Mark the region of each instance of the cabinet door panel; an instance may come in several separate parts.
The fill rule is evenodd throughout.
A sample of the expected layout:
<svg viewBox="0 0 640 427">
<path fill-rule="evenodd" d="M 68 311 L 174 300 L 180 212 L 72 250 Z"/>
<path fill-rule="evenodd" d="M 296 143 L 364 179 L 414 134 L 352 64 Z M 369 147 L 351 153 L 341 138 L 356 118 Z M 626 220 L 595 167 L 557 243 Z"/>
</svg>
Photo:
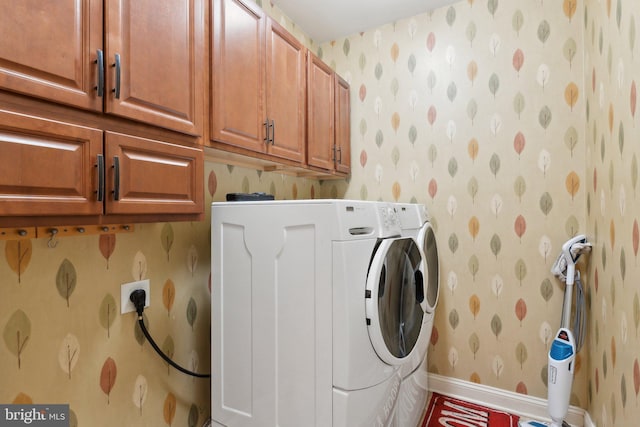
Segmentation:
<svg viewBox="0 0 640 427">
<path fill-rule="evenodd" d="M 336 171 L 341 173 L 350 174 L 351 156 L 351 151 L 350 144 L 351 140 L 350 117 L 350 88 L 348 83 L 343 79 L 336 75 L 335 81 L 336 81 L 335 89 L 336 93 L 335 108 L 335 134 L 336 140 L 335 142 L 337 149 L 335 164 Z"/>
<path fill-rule="evenodd" d="M 193 148 L 115 133 L 107 132 L 105 136 L 105 146 L 107 170 L 107 197 L 106 214 L 173 214 L 202 213 L 204 208 L 203 153 L 201 148 Z M 119 174 L 116 176 L 116 159 L 118 164 Z M 116 189 L 116 180 L 119 185 Z"/>
<path fill-rule="evenodd" d="M 308 105 L 307 116 L 308 123 L 307 132 L 307 161 L 309 165 L 329 170 L 334 170 L 333 151 L 335 138 L 334 133 L 334 83 L 332 70 L 317 57 L 309 52 L 307 62 Z"/>
<path fill-rule="evenodd" d="M 79 215 L 98 215 L 102 213 L 102 202 L 97 200 L 98 176 L 96 160 L 102 149 L 102 132 L 98 130 L 0 110 L 0 216 Z"/>
<path fill-rule="evenodd" d="M 0 88 L 6 89 L 78 107 L 95 110 L 102 110 L 102 99 L 96 95 L 97 76 L 96 51 L 102 48 L 102 0 L 90 0 L 86 1 L 68 0 L 45 1 L 39 0 L 0 0 L 0 26 L 2 34 L 0 38 Z"/>
<path fill-rule="evenodd" d="M 202 131 L 204 60 L 204 0 L 164 0 L 160 2 L 153 0 L 106 0 L 106 44 L 107 112 L 186 133 L 200 135 Z M 120 56 L 120 88 L 119 99 L 114 91 L 117 85 L 116 54 Z"/>
<path fill-rule="evenodd" d="M 268 18 L 267 31 L 266 83 L 267 89 L 267 117 L 273 123 L 272 134 L 273 143 L 269 146 L 269 154 L 300 162 L 305 162 L 305 133 L 306 85 L 305 50 L 302 44 L 282 27 L 272 20 Z"/>
<path fill-rule="evenodd" d="M 261 9 L 254 5 L 246 4 L 238 0 L 214 0 L 212 11 L 212 78 L 211 97 L 213 101 L 211 123 L 211 139 L 258 152 L 266 151 L 264 123 L 266 118 L 264 109 L 265 101 L 264 78 L 265 16 Z"/>
</svg>

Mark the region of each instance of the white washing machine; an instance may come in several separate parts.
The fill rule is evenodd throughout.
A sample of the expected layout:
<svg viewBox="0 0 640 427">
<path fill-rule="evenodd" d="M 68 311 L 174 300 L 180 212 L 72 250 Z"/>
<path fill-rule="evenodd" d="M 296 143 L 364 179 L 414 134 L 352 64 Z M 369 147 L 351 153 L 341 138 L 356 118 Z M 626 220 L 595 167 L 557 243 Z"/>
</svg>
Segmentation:
<svg viewBox="0 0 640 427">
<path fill-rule="evenodd" d="M 393 206 L 385 203 L 337 200 L 214 203 L 212 208 L 212 414 L 214 425 L 232 427 L 307 426 L 328 427 L 387 426 L 396 425 L 396 408 L 402 379 L 401 368 L 412 356 L 417 343 L 423 341 L 422 315 L 427 309 L 423 276 L 426 272 L 423 251 L 412 238 L 402 237 L 398 215 Z"/>
<path fill-rule="evenodd" d="M 425 298 L 426 306 L 422 324 L 425 340 L 418 343 L 412 358 L 400 368 L 401 381 L 396 412 L 397 426 L 402 427 L 412 427 L 418 425 L 422 417 L 427 402 L 428 394 L 427 368 L 428 364 L 428 348 L 433 326 L 434 314 L 439 295 L 439 264 L 437 248 L 434 232 L 425 206 L 421 204 L 397 203 L 394 204 L 400 220 L 402 236 L 414 238 L 424 253 L 426 264 L 425 286 L 426 290 Z"/>
</svg>

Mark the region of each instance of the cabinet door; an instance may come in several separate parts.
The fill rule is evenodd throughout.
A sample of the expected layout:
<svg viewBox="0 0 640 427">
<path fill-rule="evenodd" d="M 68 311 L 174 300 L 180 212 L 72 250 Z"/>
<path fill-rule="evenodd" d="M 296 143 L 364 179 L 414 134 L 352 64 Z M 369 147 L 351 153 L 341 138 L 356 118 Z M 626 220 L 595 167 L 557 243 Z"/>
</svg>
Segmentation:
<svg viewBox="0 0 640 427">
<path fill-rule="evenodd" d="M 350 89 L 349 85 L 346 81 L 336 74 L 335 79 L 335 97 L 335 121 L 336 153 L 335 168 L 338 173 L 350 174 L 351 154 L 351 144 L 350 115 Z"/>
<path fill-rule="evenodd" d="M 98 215 L 102 213 L 103 203 L 98 199 L 99 175 L 101 168 L 97 167 L 97 159 L 102 150 L 102 131 L 95 129 L 0 110 L 0 216 L 88 215 Z"/>
<path fill-rule="evenodd" d="M 307 66 L 307 94 L 308 98 L 307 109 L 307 161 L 308 165 L 330 170 L 334 170 L 334 91 L 333 70 L 312 53 L 308 51 Z"/>
<path fill-rule="evenodd" d="M 212 76 L 211 97 L 212 101 L 211 122 L 211 138 L 216 141 L 258 152 L 266 152 L 265 112 L 264 68 L 265 32 L 265 15 L 259 7 L 249 2 L 245 3 L 240 0 L 214 0 L 212 10 Z"/>
<path fill-rule="evenodd" d="M 204 209 L 203 152 L 201 148 L 195 148 L 121 134 L 105 132 L 106 181 L 107 185 L 106 214 L 177 214 L 202 213 Z"/>
<path fill-rule="evenodd" d="M 203 80 L 205 76 L 204 51 L 205 24 L 204 0 L 105 0 L 106 80 L 106 112 L 194 135 L 202 135 L 202 116 L 204 99 Z"/>
<path fill-rule="evenodd" d="M 294 37 L 282 27 L 271 19 L 268 19 L 266 37 L 266 70 L 267 118 L 271 125 L 270 132 L 271 144 L 268 149 L 270 154 L 303 163 L 305 159 L 305 149 L 306 71 L 305 66 L 306 62 L 304 46 Z"/>
<path fill-rule="evenodd" d="M 0 26 L 1 30 L 0 43 L 0 88 L 51 100 L 56 102 L 93 110 L 102 110 L 102 99 L 96 95 L 97 76 L 96 51 L 102 48 L 102 0 L 89 0 L 85 1 L 69 0 L 44 1 L 40 0 L 0 0 Z"/>
</svg>

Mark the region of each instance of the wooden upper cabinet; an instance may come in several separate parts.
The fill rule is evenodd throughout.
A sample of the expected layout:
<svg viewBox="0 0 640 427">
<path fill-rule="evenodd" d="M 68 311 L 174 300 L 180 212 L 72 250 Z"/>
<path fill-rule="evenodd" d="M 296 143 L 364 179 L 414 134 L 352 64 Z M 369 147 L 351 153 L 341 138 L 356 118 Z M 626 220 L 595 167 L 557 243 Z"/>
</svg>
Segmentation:
<svg viewBox="0 0 640 427">
<path fill-rule="evenodd" d="M 335 164 L 335 170 L 340 173 L 348 175 L 350 173 L 351 157 L 351 139 L 350 116 L 350 86 L 345 80 L 336 74 L 335 77 L 335 143 L 336 147 Z"/>
<path fill-rule="evenodd" d="M 266 143 L 266 126 L 264 78 L 265 22 L 266 17 L 261 9 L 255 5 L 237 0 L 214 0 L 212 10 L 212 84 L 211 139 L 248 150 L 262 152 Z"/>
<path fill-rule="evenodd" d="M 68 0 L 22 0 L 18 1 L 0 0 L 2 11 L 0 15 L 0 88 L 80 108 L 104 112 L 192 135 L 201 135 L 203 127 L 205 65 L 205 0 Z"/>
<path fill-rule="evenodd" d="M 262 10 L 252 2 L 239 0 L 214 0 L 212 11 L 212 83 L 211 140 L 242 149 L 304 163 L 305 135 L 305 47 L 283 28 L 264 14 Z"/>
<path fill-rule="evenodd" d="M 314 54 L 308 51 L 307 62 L 307 94 L 308 98 L 307 105 L 307 161 L 308 165 L 328 170 L 334 170 L 335 137 L 334 130 L 335 121 L 334 110 L 334 96 L 335 92 L 334 77 L 332 69 Z"/>
<path fill-rule="evenodd" d="M 194 148 L 111 132 L 105 132 L 106 199 L 105 214 L 195 214 L 203 212 L 204 207 L 203 152 L 201 148 Z"/>
<path fill-rule="evenodd" d="M 102 168 L 98 167 L 98 157 L 102 152 L 102 144 L 103 132 L 99 130 L 0 110 L 0 216 L 90 215 L 102 214 L 103 206 L 98 190 L 101 182 L 99 174 Z"/>
<path fill-rule="evenodd" d="M 204 209 L 203 153 L 201 149 L 111 132 L 0 110 L 0 217 L 33 216 L 95 216 L 105 214 L 145 215 L 188 214 L 201 214 Z"/>
<path fill-rule="evenodd" d="M 201 134 L 203 115 L 205 66 L 204 60 L 205 26 L 204 0 L 105 0 L 105 74 L 105 90 L 106 112 L 194 135 Z"/>
<path fill-rule="evenodd" d="M 77 107 L 98 111 L 102 111 L 102 99 L 96 96 L 96 89 L 98 77 L 97 51 L 103 48 L 103 7 L 102 0 L 57 0 L 53 1 L 31 0 L 0 0 L 0 84 L 0 88 L 34 96 Z"/>
<path fill-rule="evenodd" d="M 202 148 L 178 144 L 193 144 L 193 138 L 177 135 L 159 128 L 196 136 L 202 135 L 204 126 L 205 79 L 208 75 L 205 60 L 206 0 L 47 0 L 23 0 L 16 2 L 0 0 L 3 12 L 0 16 L 0 93 L 16 102 L 10 106 L 0 106 L 0 223 L 44 222 L 61 218 L 67 221 L 100 221 L 103 214 L 128 221 L 132 218 L 144 220 L 195 218 L 204 212 L 204 161 Z M 9 91 L 83 109 L 106 113 L 157 127 L 147 134 L 147 127 L 101 114 L 92 114 L 13 95 Z M 138 136 L 117 133 L 110 130 L 130 131 Z M 139 137 L 151 133 L 154 139 Z M 160 141 L 164 136 L 174 143 Z"/>
<path fill-rule="evenodd" d="M 302 163 L 305 161 L 306 103 L 306 62 L 304 46 L 293 36 L 276 22 L 269 18 L 267 24 L 266 43 L 266 79 L 267 106 L 266 110 L 269 129 L 270 144 L 268 150 L 270 154 Z"/>
</svg>

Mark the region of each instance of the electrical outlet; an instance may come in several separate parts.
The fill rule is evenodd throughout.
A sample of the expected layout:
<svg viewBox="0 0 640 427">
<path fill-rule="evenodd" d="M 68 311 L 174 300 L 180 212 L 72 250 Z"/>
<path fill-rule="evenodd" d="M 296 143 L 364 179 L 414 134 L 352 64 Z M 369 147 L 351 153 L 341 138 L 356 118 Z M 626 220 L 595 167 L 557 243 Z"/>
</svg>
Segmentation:
<svg viewBox="0 0 640 427">
<path fill-rule="evenodd" d="M 123 314 L 136 311 L 134 304 L 130 301 L 130 294 L 136 290 L 141 289 L 145 291 L 145 308 L 150 306 L 150 281 L 147 279 L 145 280 L 127 283 L 121 285 L 121 314 Z"/>
</svg>

